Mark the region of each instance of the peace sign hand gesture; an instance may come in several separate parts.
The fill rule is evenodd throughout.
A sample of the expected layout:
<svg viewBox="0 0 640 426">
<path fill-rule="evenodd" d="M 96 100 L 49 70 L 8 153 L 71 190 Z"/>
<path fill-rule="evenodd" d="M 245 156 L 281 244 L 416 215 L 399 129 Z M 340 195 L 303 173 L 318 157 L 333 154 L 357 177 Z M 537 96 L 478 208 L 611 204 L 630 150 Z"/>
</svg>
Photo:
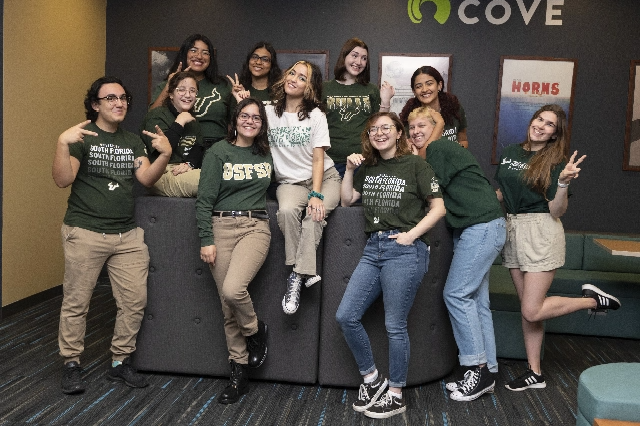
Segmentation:
<svg viewBox="0 0 640 426">
<path fill-rule="evenodd" d="M 564 184 L 568 184 L 573 179 L 577 178 L 582 168 L 577 167 L 586 157 L 586 155 L 581 156 L 577 161 L 575 159 L 578 153 L 577 149 L 570 158 L 568 163 L 562 171 L 559 176 L 559 183 Z"/>
<path fill-rule="evenodd" d="M 59 137 L 59 142 L 64 145 L 67 145 L 78 142 L 84 142 L 84 135 L 98 136 L 97 133 L 89 130 L 85 130 L 84 127 L 90 123 L 91 123 L 91 120 L 87 120 L 68 129 L 62 133 Z"/>
</svg>

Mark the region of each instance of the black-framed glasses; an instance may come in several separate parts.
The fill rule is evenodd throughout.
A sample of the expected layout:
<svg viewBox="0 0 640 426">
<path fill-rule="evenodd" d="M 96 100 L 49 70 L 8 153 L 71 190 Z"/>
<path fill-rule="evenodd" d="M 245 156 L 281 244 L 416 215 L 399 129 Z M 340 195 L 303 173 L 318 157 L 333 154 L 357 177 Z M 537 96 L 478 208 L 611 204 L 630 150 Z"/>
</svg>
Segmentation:
<svg viewBox="0 0 640 426">
<path fill-rule="evenodd" d="M 112 94 L 110 94 L 100 98 L 96 98 L 99 100 L 106 100 L 109 104 L 114 105 L 118 102 L 116 101 L 119 100 L 124 104 L 130 105 L 132 99 L 131 95 L 125 94 L 119 96 Z"/>
<path fill-rule="evenodd" d="M 372 136 L 378 133 L 379 129 L 383 134 L 389 134 L 392 128 L 396 128 L 395 127 L 394 125 L 385 124 L 381 126 L 373 126 L 368 129 L 367 132 L 369 136 Z"/>
<path fill-rule="evenodd" d="M 183 95 L 188 92 L 189 94 L 198 96 L 196 95 L 198 94 L 198 90 L 194 88 L 177 87 L 175 90 L 179 95 Z"/>
<path fill-rule="evenodd" d="M 256 62 L 259 60 L 266 64 L 267 64 L 271 63 L 271 59 L 267 56 L 260 56 L 256 54 L 252 54 L 250 58 L 251 60 Z"/>
<path fill-rule="evenodd" d="M 261 124 L 262 122 L 262 118 L 258 115 L 252 115 L 244 113 L 240 113 L 238 117 L 240 121 L 241 121 L 245 122 L 250 120 L 254 123 L 257 124 Z"/>
<path fill-rule="evenodd" d="M 194 47 L 194 48 L 189 49 L 189 52 L 193 54 L 197 54 L 200 53 L 205 57 L 210 57 L 211 53 L 210 54 L 209 50 L 201 50 Z"/>
</svg>

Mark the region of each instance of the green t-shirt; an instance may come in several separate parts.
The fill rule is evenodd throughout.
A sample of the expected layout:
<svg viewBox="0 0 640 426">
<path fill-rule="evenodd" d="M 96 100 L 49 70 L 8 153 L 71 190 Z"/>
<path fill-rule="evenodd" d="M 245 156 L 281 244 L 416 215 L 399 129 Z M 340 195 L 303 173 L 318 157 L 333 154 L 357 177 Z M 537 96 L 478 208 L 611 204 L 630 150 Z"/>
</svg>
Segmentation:
<svg viewBox="0 0 640 426">
<path fill-rule="evenodd" d="M 438 179 L 443 194 L 447 212 L 446 217 L 447 225 L 452 228 L 464 228 L 476 224 L 489 222 L 503 216 L 503 212 L 494 190 L 473 155 L 459 144 L 444 137 L 429 144 L 426 151 L 427 160 L 433 169 Z"/>
<path fill-rule="evenodd" d="M 350 154 L 362 152 L 361 141 L 361 134 L 370 115 L 379 111 L 381 101 L 379 88 L 372 84 L 362 85 L 357 83 L 349 85 L 340 84 L 337 80 L 332 80 L 323 83 L 323 101 L 326 106 L 326 113 L 332 147 L 326 152 L 336 163 L 346 163 L 346 159 Z"/>
<path fill-rule="evenodd" d="M 397 229 L 401 232 L 406 232 L 416 226 L 425 216 L 425 210 L 428 197 L 443 198 L 438 182 L 430 165 L 417 155 L 406 155 L 388 160 L 379 159 L 378 163 L 374 166 L 362 164 L 354 176 L 354 189 L 361 194 L 366 222 L 365 229 L 367 233 Z M 419 238 L 429 245 L 426 233 Z"/>
<path fill-rule="evenodd" d="M 172 107 L 161 106 L 153 109 L 148 112 L 140 128 L 156 134 L 155 126 L 158 125 L 168 138 L 171 132 L 176 132 L 175 136 L 179 138 L 176 150 L 173 150 L 169 163 L 174 164 L 184 162 L 187 155 L 194 145 L 198 144 L 202 144 L 202 140 L 200 126 L 197 120 L 192 121 L 188 123 L 183 127 L 175 122 L 177 115 L 177 111 Z M 152 138 L 141 133 L 141 137 L 148 151 L 149 157 L 152 162 L 156 160 L 159 154 L 152 146 Z"/>
<path fill-rule="evenodd" d="M 194 108 L 194 113 L 200 125 L 203 138 L 219 140 L 227 137 L 228 125 L 231 115 L 230 108 L 233 97 L 231 93 L 231 87 L 227 80 L 215 85 L 205 78 L 198 82 L 198 94 Z M 166 85 L 166 81 L 163 81 L 157 85 L 152 94 L 152 102 L 157 98 Z"/>
<path fill-rule="evenodd" d="M 527 186 L 522 179 L 521 172 L 528 167 L 528 163 L 536 152 L 526 151 L 521 144 L 512 144 L 503 149 L 501 158 L 495 174 L 495 179 L 499 185 L 502 193 L 505 206 L 507 213 L 513 214 L 526 213 L 549 213 L 549 209 L 548 202 L 554 199 L 557 189 L 557 183 L 560 174 L 566 165 L 564 161 L 551 169 L 551 184 L 546 193 L 546 197 Z"/>
<path fill-rule="evenodd" d="M 226 141 L 221 141 L 212 146 L 206 153 L 203 161 L 196 203 L 196 215 L 202 247 L 214 244 L 211 220 L 213 211 L 250 210 L 266 210 L 266 192 L 271 182 L 271 175 L 273 167 L 273 161 L 271 155 L 261 156 L 252 153 L 252 147 L 238 147 Z"/>
<path fill-rule="evenodd" d="M 262 102 L 264 106 L 272 104 L 270 97 L 269 90 L 268 88 L 264 89 L 256 89 L 252 86 L 249 88 L 250 96 Z M 238 103 L 233 95 L 231 96 L 230 111 L 230 117 L 232 117 Z"/>
<path fill-rule="evenodd" d="M 64 223 L 70 226 L 78 227 L 95 232 L 114 234 L 130 231 L 136 227 L 134 218 L 133 175 L 134 159 L 147 156 L 145 147 L 139 136 L 120 128 L 114 133 L 105 132 L 92 122 L 84 128 L 98 133 L 98 137 L 86 136 L 83 141 L 69 145 L 69 154 L 80 161 L 80 167 L 72 186 Z"/>
<path fill-rule="evenodd" d="M 261 89 L 256 89 L 252 86 L 250 87 L 249 88 L 250 96 L 259 100 L 263 102 L 264 105 L 268 105 L 271 104 L 270 96 L 269 92 L 269 88 Z M 232 99 L 235 101 L 235 98 Z"/>
</svg>

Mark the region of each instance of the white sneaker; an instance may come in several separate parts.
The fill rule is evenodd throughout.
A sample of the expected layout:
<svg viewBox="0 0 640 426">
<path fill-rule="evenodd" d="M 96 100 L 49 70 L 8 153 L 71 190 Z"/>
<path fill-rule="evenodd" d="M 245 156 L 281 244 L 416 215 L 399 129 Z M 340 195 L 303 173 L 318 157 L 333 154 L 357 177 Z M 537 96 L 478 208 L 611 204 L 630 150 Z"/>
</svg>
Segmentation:
<svg viewBox="0 0 640 426">
<path fill-rule="evenodd" d="M 320 275 L 312 275 L 314 276 L 309 276 L 305 281 L 305 285 L 306 287 L 310 287 L 314 284 L 322 280 Z"/>
</svg>

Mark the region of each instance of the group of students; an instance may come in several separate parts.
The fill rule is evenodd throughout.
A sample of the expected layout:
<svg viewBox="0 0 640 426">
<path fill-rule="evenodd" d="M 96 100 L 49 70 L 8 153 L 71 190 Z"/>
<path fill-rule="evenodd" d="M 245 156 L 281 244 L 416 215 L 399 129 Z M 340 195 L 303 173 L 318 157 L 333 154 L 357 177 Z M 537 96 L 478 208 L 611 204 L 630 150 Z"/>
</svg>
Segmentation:
<svg viewBox="0 0 640 426">
<path fill-rule="evenodd" d="M 583 285 L 583 298 L 545 297 L 556 270 L 565 263 L 564 232 L 559 218 L 567 209 L 570 182 L 578 176 L 584 156 L 577 158 L 577 151 L 567 160 L 567 118 L 558 105 L 545 105 L 531 117 L 525 141 L 505 148 L 496 173 L 496 192 L 468 148 L 466 113 L 455 96 L 444 91 L 444 80 L 436 69 L 426 66 L 417 69 L 410 80 L 414 96 L 398 116 L 389 112 L 394 90 L 386 81 L 379 88 L 370 83 L 369 46 L 355 37 L 342 46 L 334 71 L 334 80 L 323 82 L 318 66 L 301 60 L 282 72 L 278 66 L 276 52 L 269 43 L 258 42 L 248 54 L 239 77 L 225 79 L 219 75 L 211 41 L 198 33 L 185 40 L 165 82 L 157 87 L 141 131 L 152 163 L 161 159 L 164 172 L 153 186 L 153 193 L 168 196 L 195 196 L 201 259 L 209 265 L 221 299 L 231 372 L 230 382 L 218 399 L 222 403 L 234 403 L 248 391 L 248 367 L 257 368 L 266 360 L 268 326 L 256 316 L 247 288 L 267 257 L 270 240 L 266 194 L 273 189 L 278 203 L 277 221 L 285 239 L 286 265 L 292 266 L 282 303 L 285 314 L 294 314 L 299 306 L 301 289 L 321 281 L 316 269 L 316 250 L 329 214 L 340 203 L 344 208 L 360 201 L 364 210 L 368 239 L 361 260 L 352 275 L 335 316 L 364 378 L 353 409 L 373 418 L 386 418 L 407 410 L 403 394 L 411 351 L 406 320 L 430 260 L 427 233 L 443 216 L 453 233 L 454 255 L 443 292 L 459 351 L 459 363 L 468 369 L 461 380 L 446 384 L 453 400 L 469 401 L 493 391 L 498 367 L 489 298 L 489 269 L 499 252 L 511 273 L 522 307 L 523 326 L 529 369 L 505 386 L 515 391 L 546 386 L 539 364 L 543 333 L 542 320 L 584 309 L 618 309 L 621 302 L 591 285 Z M 382 294 L 389 342 L 389 379 L 376 369 L 368 336 L 360 321 L 365 311 Z M 165 136 L 171 148 L 168 160 L 166 146 L 157 142 Z"/>
</svg>

